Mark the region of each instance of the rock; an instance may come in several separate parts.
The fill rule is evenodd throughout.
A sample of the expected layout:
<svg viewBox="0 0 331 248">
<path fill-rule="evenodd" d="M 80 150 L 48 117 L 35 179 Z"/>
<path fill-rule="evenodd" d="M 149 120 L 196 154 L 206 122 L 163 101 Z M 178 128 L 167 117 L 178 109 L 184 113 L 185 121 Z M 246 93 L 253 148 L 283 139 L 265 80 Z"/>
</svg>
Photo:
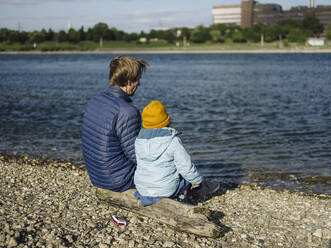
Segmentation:
<svg viewBox="0 0 331 248">
<path fill-rule="evenodd" d="M 324 229 L 322 233 L 323 238 L 324 238 L 328 240 L 331 240 L 331 234 L 331 230 L 329 229 Z M 331 243 L 331 241 L 330 241 L 330 245 Z"/>
<path fill-rule="evenodd" d="M 9 247 L 16 247 L 17 245 L 17 244 L 16 240 L 12 237 L 9 239 L 8 246 Z"/>
<path fill-rule="evenodd" d="M 322 230 L 321 229 L 317 229 L 313 234 L 313 236 L 320 238 L 322 238 Z"/>
<path fill-rule="evenodd" d="M 136 244 L 134 240 L 130 240 L 128 245 L 129 245 L 130 248 L 132 248 L 136 246 Z"/>
<path fill-rule="evenodd" d="M 296 234 L 296 239 L 299 240 L 304 240 L 305 236 L 302 234 L 298 234 L 297 236 Z"/>
<path fill-rule="evenodd" d="M 69 241 L 67 242 L 73 243 L 73 240 L 72 235 L 66 235 L 65 238 Z"/>
<path fill-rule="evenodd" d="M 174 243 L 170 241 L 166 241 L 163 245 L 163 247 L 173 247 L 176 245 Z"/>
<path fill-rule="evenodd" d="M 285 247 L 317 247 L 329 247 L 329 241 L 331 237 L 331 225 L 329 209 L 331 198 L 326 196 L 320 198 L 287 191 L 277 191 L 268 189 L 252 190 L 250 186 L 242 187 L 232 190 L 225 190 L 220 194 L 206 201 L 196 202 L 196 206 L 209 209 L 211 213 L 210 218 L 224 228 L 222 237 L 218 239 L 205 238 L 192 234 L 183 233 L 149 218 L 139 218 L 129 211 L 121 209 L 107 202 L 99 201 L 96 196 L 95 191 L 89 180 L 86 170 L 76 167 L 75 171 L 71 170 L 72 166 L 60 166 L 55 162 L 48 162 L 47 158 L 42 161 L 27 159 L 23 163 L 14 158 L 12 162 L 2 160 L 0 155 L 0 247 L 141 247 L 145 248 L 156 247 L 226 247 L 231 248 L 240 247 L 275 247 L 279 243 Z M 118 214 L 129 222 L 125 228 L 114 226 L 110 218 L 111 214 Z"/>
</svg>

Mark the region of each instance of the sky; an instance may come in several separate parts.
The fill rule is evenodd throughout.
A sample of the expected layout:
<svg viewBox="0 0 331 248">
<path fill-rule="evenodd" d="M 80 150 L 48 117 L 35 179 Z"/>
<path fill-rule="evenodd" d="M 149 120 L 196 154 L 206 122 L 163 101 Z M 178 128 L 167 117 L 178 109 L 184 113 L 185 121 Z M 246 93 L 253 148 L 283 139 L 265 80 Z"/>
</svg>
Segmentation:
<svg viewBox="0 0 331 248">
<path fill-rule="evenodd" d="M 192 28 L 201 25 L 208 26 L 212 24 L 212 17 L 211 12 L 212 6 L 240 4 L 241 0 L 0 0 L 0 28 L 6 28 L 14 30 L 29 31 L 45 29 L 47 30 L 50 28 L 57 32 L 61 30 L 67 30 L 69 24 L 73 29 L 78 29 L 83 25 L 85 30 L 100 22 L 106 23 L 109 27 L 113 27 L 126 32 L 138 32 L 143 31 L 148 32 L 152 29 L 164 29 L 178 27 L 188 27 Z M 284 9 L 288 9 L 293 6 L 303 5 L 308 6 L 310 2 L 309 0 L 260 0 L 259 3 L 279 3 Z M 331 0 L 315 0 L 315 5 L 331 5 Z"/>
</svg>

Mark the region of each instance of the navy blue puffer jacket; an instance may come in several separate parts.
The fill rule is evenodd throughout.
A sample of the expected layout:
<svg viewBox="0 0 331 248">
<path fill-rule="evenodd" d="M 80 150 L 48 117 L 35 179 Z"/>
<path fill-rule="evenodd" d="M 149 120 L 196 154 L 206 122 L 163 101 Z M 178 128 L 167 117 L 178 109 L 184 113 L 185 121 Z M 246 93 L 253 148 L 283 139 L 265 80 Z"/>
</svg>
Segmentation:
<svg viewBox="0 0 331 248">
<path fill-rule="evenodd" d="M 132 105 L 130 97 L 123 91 L 117 87 L 110 86 L 106 91 L 92 98 L 88 104 L 84 114 L 82 133 L 82 151 L 88 173 L 91 181 L 94 186 L 118 192 L 123 192 L 133 186 L 133 178 L 136 166 L 136 161 L 134 147 L 134 143 L 141 126 L 141 120 L 139 110 Z"/>
</svg>

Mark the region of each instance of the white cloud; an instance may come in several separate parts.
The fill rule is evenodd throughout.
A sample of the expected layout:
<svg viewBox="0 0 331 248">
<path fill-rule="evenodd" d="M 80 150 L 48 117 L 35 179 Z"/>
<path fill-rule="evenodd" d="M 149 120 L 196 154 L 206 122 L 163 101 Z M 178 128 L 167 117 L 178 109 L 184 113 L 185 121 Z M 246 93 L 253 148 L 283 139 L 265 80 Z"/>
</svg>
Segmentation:
<svg viewBox="0 0 331 248">
<path fill-rule="evenodd" d="M 198 25 L 202 23 L 197 23 L 197 20 L 201 19 L 199 15 L 197 10 L 193 9 L 187 10 L 178 9 L 174 8 L 168 8 L 166 9 L 159 9 L 155 10 L 141 11 L 141 10 L 128 13 L 119 13 L 108 16 L 101 19 L 110 26 L 115 26 L 116 28 L 130 32 L 135 32 L 139 30 L 147 31 L 153 28 L 160 28 L 164 29 L 177 27 L 184 26 L 193 27 Z"/>
<path fill-rule="evenodd" d="M 15 5 L 31 5 L 42 4 L 50 2 L 64 2 L 81 1 L 79 2 L 90 1 L 88 0 L 0 0 L 0 4 Z"/>
</svg>

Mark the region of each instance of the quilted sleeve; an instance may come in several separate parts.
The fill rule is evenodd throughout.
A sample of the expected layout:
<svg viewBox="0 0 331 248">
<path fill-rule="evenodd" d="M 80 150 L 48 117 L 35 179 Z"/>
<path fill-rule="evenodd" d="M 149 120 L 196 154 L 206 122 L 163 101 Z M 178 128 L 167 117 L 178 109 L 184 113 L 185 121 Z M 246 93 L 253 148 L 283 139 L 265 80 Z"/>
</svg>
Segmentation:
<svg viewBox="0 0 331 248">
<path fill-rule="evenodd" d="M 135 164 L 136 164 L 136 159 L 134 146 L 135 140 L 140 130 L 141 124 L 141 119 L 140 115 L 139 110 L 135 109 L 129 109 L 131 110 L 123 111 L 119 111 L 115 128 L 116 133 L 121 145 L 121 147 L 126 157 Z"/>
</svg>

